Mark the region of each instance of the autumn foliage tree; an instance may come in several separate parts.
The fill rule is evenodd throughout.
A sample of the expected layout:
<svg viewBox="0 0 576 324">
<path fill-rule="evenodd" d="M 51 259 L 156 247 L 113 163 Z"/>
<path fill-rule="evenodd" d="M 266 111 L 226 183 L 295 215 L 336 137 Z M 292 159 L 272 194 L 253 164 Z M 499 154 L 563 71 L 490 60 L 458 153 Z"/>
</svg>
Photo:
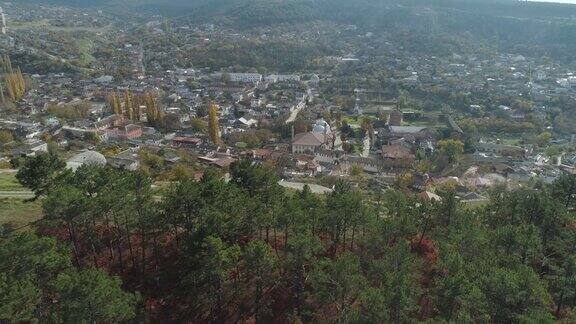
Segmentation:
<svg viewBox="0 0 576 324">
<path fill-rule="evenodd" d="M 162 110 L 158 106 L 157 100 L 153 94 L 149 92 L 142 94 L 142 101 L 146 109 L 146 114 L 149 125 L 158 127 L 162 124 L 164 117 Z"/>
<path fill-rule="evenodd" d="M 106 99 L 106 101 L 108 105 L 114 114 L 121 115 L 123 115 L 123 112 L 121 103 L 117 93 L 114 90 L 113 92 L 109 93 Z"/>
<path fill-rule="evenodd" d="M 208 129 L 210 138 L 214 144 L 215 145 L 219 145 L 221 142 L 219 126 L 218 115 L 218 108 L 215 103 L 211 103 L 208 110 L 208 119 L 209 117 Z"/>
<path fill-rule="evenodd" d="M 20 69 L 18 68 L 15 70 L 13 69 L 11 61 L 8 55 L 4 55 L 3 57 L 0 57 L 0 67 L 4 73 L 4 81 L 8 97 L 12 102 L 16 102 L 22 99 L 25 94 L 27 90 L 27 86 L 26 81 Z M 4 90 L 4 86 L 0 85 L 0 98 L 4 103 L 5 97 Z"/>
<path fill-rule="evenodd" d="M 128 90 L 126 90 L 124 96 L 124 110 L 126 118 L 130 120 L 134 120 L 134 109 L 132 95 Z"/>
<path fill-rule="evenodd" d="M 21 100 L 24 96 L 26 92 L 26 83 L 22 73 L 19 68 L 17 71 L 6 74 L 5 78 L 5 82 L 7 86 L 8 95 L 11 101 L 16 102 Z"/>
</svg>

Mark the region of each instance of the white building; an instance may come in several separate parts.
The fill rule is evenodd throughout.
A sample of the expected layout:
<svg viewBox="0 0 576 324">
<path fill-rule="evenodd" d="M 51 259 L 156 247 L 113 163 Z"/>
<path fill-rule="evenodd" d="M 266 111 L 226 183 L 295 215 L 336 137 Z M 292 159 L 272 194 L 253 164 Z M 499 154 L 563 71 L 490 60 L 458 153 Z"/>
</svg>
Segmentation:
<svg viewBox="0 0 576 324">
<path fill-rule="evenodd" d="M 301 78 L 297 75 L 274 75 L 274 74 L 266 77 L 265 81 L 272 83 L 281 82 L 300 82 Z"/>
<path fill-rule="evenodd" d="M 78 154 L 67 160 L 66 164 L 66 168 L 75 171 L 80 167 L 84 165 L 93 166 L 105 166 L 107 163 L 105 156 L 95 151 L 86 151 Z"/>
<path fill-rule="evenodd" d="M 48 147 L 47 143 L 41 140 L 33 139 L 29 139 L 24 142 L 24 145 L 16 149 L 12 150 L 12 155 L 20 157 L 31 157 L 36 156 L 40 154 L 48 152 Z"/>
<path fill-rule="evenodd" d="M 223 78 L 228 78 L 227 82 L 228 81 L 232 82 L 253 83 L 258 83 L 262 81 L 264 77 L 260 74 L 256 73 L 216 73 L 212 75 L 212 76 L 216 78 L 225 79 Z"/>
</svg>

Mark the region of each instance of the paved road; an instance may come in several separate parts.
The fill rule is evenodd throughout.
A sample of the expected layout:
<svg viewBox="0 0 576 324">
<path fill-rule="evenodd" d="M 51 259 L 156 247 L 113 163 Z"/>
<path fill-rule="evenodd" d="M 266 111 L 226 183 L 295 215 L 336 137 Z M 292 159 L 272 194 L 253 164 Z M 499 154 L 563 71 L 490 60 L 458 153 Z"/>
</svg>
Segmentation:
<svg viewBox="0 0 576 324">
<path fill-rule="evenodd" d="M 288 124 L 294 122 L 296 118 L 302 109 L 304 109 L 306 107 L 305 105 L 300 108 L 298 108 L 291 112 L 290 116 L 289 117 L 286 121 L 285 124 Z"/>
</svg>

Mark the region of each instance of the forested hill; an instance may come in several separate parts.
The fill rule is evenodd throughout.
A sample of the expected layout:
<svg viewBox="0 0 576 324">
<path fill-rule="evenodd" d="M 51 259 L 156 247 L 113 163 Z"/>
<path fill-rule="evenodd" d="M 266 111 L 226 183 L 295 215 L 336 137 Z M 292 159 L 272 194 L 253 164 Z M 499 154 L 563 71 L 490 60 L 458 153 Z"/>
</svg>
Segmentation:
<svg viewBox="0 0 576 324">
<path fill-rule="evenodd" d="M 88 2 L 81 0 L 22 0 L 34 3 L 45 3 L 81 6 L 97 6 L 120 12 L 127 10 L 134 12 L 162 14 L 181 20 L 187 20 L 195 23 L 202 22 L 226 23 L 235 28 L 248 28 L 266 26 L 272 26 L 283 23 L 295 24 L 318 20 L 357 25 L 363 30 L 372 32 L 378 35 L 387 34 L 393 37 L 406 33 L 417 36 L 412 41 L 418 43 L 420 39 L 437 42 L 459 42 L 464 38 L 466 42 L 524 54 L 544 55 L 566 60 L 570 59 L 576 47 L 576 5 L 524 2 L 512 0 L 311 0 L 97 0 Z"/>
<path fill-rule="evenodd" d="M 179 18 L 189 17 L 193 21 L 225 21 L 238 28 L 246 27 L 273 26 L 282 23 L 296 24 L 317 20 L 356 25 L 365 31 L 370 31 L 378 35 L 387 34 L 393 38 L 409 34 L 413 42 L 462 43 L 463 38 L 467 44 L 471 43 L 502 50 L 530 55 L 547 56 L 569 61 L 576 48 L 576 5 L 542 3 L 529 3 L 507 0 L 357 0 L 353 1 L 345 0 L 221 0 L 209 3 L 193 2 L 188 4 L 192 8 L 185 16 L 179 11 Z M 154 6 L 162 7 L 160 3 L 155 2 Z"/>
<path fill-rule="evenodd" d="M 77 6 L 104 6 L 116 8 L 125 7 L 132 9 L 152 9 L 180 15 L 188 14 L 196 16 L 205 15 L 209 18 L 214 16 L 227 15 L 232 16 L 240 12 L 244 13 L 253 12 L 255 16 L 261 12 L 265 12 L 273 18 L 283 17 L 289 19 L 300 17 L 313 17 L 319 19 L 332 19 L 340 17 L 377 18 L 382 12 L 395 8 L 426 8 L 438 10 L 456 10 L 464 13 L 485 14 L 506 17 L 529 18 L 556 18 L 560 17 L 569 18 L 576 15 L 576 5 L 531 2 L 527 3 L 515 0 L 353 0 L 94 0 L 90 1 L 80 0 L 21 0 L 22 3 L 54 4 Z"/>
</svg>

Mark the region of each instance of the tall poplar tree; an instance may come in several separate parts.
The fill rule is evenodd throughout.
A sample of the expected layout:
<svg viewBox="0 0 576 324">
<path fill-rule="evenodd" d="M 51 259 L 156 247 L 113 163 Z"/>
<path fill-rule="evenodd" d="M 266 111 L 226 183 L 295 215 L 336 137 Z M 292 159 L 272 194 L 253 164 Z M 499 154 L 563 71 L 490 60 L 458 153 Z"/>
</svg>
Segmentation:
<svg viewBox="0 0 576 324">
<path fill-rule="evenodd" d="M 218 107 L 213 103 L 211 103 L 209 107 L 208 113 L 209 119 L 209 135 L 213 143 L 217 146 L 221 143 L 219 126 L 218 115 Z"/>
</svg>

